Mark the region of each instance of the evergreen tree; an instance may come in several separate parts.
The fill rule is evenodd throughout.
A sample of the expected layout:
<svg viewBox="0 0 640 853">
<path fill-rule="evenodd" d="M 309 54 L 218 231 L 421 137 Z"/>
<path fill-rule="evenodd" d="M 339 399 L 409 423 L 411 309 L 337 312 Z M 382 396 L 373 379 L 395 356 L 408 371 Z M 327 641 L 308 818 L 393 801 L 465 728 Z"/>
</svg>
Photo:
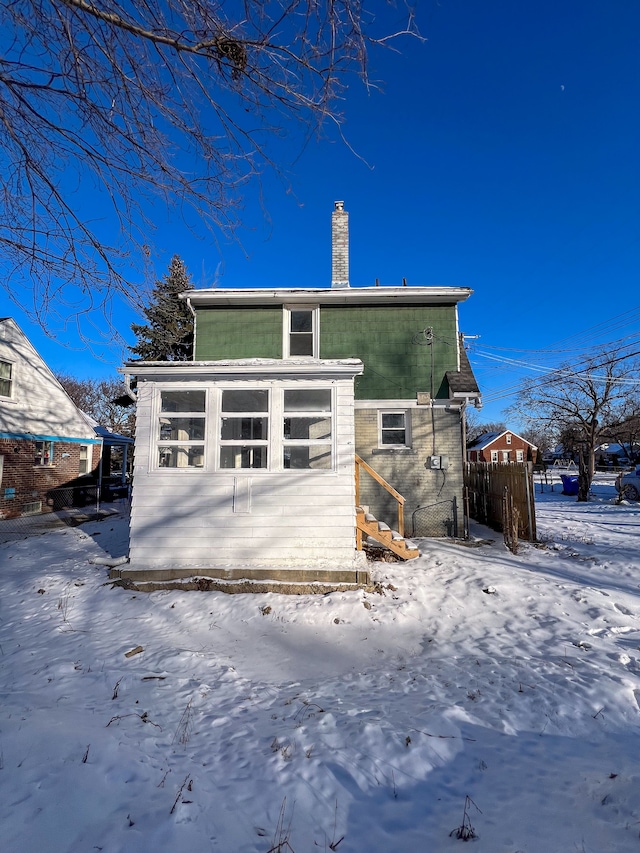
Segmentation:
<svg viewBox="0 0 640 853">
<path fill-rule="evenodd" d="M 143 311 L 148 325 L 131 324 L 131 328 L 138 339 L 137 344 L 130 348 L 133 355 L 143 360 L 154 361 L 187 361 L 193 358 L 194 327 L 193 316 L 186 302 L 178 298 L 180 293 L 194 288 L 191 279 L 183 261 L 178 255 L 174 255 L 169 266 L 168 272 L 162 279 L 157 280 L 151 295 L 151 302 Z"/>
</svg>

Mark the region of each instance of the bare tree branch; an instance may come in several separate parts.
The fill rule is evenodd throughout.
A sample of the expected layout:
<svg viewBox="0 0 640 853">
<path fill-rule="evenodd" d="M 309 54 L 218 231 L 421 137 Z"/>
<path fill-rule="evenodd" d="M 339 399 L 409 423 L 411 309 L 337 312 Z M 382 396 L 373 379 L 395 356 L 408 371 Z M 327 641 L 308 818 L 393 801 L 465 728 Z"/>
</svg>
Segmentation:
<svg viewBox="0 0 640 853">
<path fill-rule="evenodd" d="M 267 0 L 231 4 L 218 0 L 141 0 L 135 4 L 117 0 L 0 0 L 0 25 L 6 47 L 0 57 L 0 270 L 7 290 L 42 323 L 86 316 L 99 309 L 109 315 L 114 295 L 140 309 L 147 295 L 128 281 L 132 268 L 143 268 L 149 256 L 157 206 L 180 212 L 187 223 L 230 236 L 239 224 L 242 196 L 266 168 L 277 168 L 270 141 L 293 119 L 309 134 L 319 131 L 327 118 L 341 128 L 340 100 L 351 75 L 367 82 L 367 50 L 374 44 L 386 46 L 402 35 L 418 36 L 410 9 L 401 27 L 391 26 L 382 6 L 382 20 L 377 21 L 360 0 Z M 94 218 L 87 219 L 77 200 L 93 192 L 96 200 Z"/>
</svg>

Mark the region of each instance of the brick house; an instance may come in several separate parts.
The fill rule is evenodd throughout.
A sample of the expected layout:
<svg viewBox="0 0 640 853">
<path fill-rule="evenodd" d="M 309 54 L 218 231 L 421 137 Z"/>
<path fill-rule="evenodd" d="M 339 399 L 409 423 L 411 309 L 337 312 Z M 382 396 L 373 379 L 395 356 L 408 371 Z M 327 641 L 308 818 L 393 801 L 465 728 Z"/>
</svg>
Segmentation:
<svg viewBox="0 0 640 853">
<path fill-rule="evenodd" d="M 131 362 L 121 368 L 137 385 L 136 441 L 130 551 L 132 569 L 198 570 L 197 574 L 228 578 L 227 566 L 244 566 L 244 577 L 275 577 L 274 567 L 304 565 L 304 578 L 338 577 L 354 579 L 362 566 L 361 537 L 371 533 L 406 559 L 418 555 L 418 549 L 408 541 L 415 511 L 437 501 L 450 503 L 449 515 L 460 513 L 463 482 L 463 424 L 466 405 L 479 403 L 479 392 L 459 334 L 457 306 L 471 295 L 470 289 L 449 287 L 350 287 L 348 269 L 348 215 L 339 201 L 332 215 L 332 287 L 220 289 L 193 290 L 183 294 L 195 315 L 194 362 Z"/>
<path fill-rule="evenodd" d="M 468 462 L 505 463 L 536 461 L 537 447 L 511 430 L 505 430 L 499 433 L 493 432 L 481 435 L 467 445 L 467 458 Z"/>
</svg>

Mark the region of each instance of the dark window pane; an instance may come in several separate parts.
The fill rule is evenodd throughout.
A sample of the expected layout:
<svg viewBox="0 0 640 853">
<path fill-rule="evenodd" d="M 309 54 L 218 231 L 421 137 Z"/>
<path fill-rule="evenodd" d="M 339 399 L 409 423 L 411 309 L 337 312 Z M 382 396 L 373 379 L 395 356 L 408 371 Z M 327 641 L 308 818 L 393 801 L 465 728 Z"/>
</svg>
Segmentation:
<svg viewBox="0 0 640 853">
<path fill-rule="evenodd" d="M 205 391 L 201 390 L 182 390 L 180 391 L 161 391 L 161 412 L 205 412 Z"/>
<path fill-rule="evenodd" d="M 222 394 L 222 411 L 227 412 L 268 412 L 269 396 L 268 390 L 256 389 L 235 389 L 233 390 L 224 390 Z"/>
<path fill-rule="evenodd" d="M 205 422 L 205 418 L 172 418 L 162 417 L 160 420 L 160 440 L 168 441 L 173 440 L 185 441 L 200 440 L 204 440 Z"/>
<path fill-rule="evenodd" d="M 291 332 L 312 332 L 312 321 L 313 311 L 302 311 L 296 310 L 291 312 Z"/>
<path fill-rule="evenodd" d="M 286 417 L 284 420 L 284 438 L 288 440 L 326 440 L 331 438 L 331 419 L 323 417 Z"/>
<path fill-rule="evenodd" d="M 267 448 L 263 446 L 241 446 L 225 446 L 220 448 L 220 467 L 223 469 L 263 469 L 267 468 Z"/>
<path fill-rule="evenodd" d="M 268 418 L 222 418 L 221 440 L 266 440 L 268 436 Z"/>
<path fill-rule="evenodd" d="M 331 389 L 293 389 L 284 391 L 284 406 L 286 412 L 298 412 L 305 411 L 309 412 L 326 411 L 331 411 Z"/>
<path fill-rule="evenodd" d="M 382 425 L 383 429 L 392 428 L 400 428 L 404 429 L 405 425 L 405 415 L 402 413 L 382 413 Z"/>
<path fill-rule="evenodd" d="M 305 469 L 326 470 L 331 468 L 331 445 L 297 446 L 289 445 L 284 448 L 283 463 L 285 469 Z"/>
<path fill-rule="evenodd" d="M 159 467 L 164 468 L 180 468 L 197 467 L 199 468 L 204 466 L 204 446 L 172 446 L 170 447 L 159 447 Z"/>
<path fill-rule="evenodd" d="M 405 445 L 405 430 L 382 430 L 382 444 L 385 445 L 391 444 L 396 445 Z"/>
<path fill-rule="evenodd" d="M 289 348 L 290 352 L 290 356 L 313 356 L 313 334 L 292 334 L 290 337 L 290 344 Z"/>
</svg>

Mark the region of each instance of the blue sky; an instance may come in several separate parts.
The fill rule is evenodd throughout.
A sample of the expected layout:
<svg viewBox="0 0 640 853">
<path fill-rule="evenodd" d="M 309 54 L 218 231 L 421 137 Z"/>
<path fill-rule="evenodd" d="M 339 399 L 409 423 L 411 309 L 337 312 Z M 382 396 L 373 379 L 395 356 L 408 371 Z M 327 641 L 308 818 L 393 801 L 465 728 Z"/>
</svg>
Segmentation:
<svg viewBox="0 0 640 853">
<path fill-rule="evenodd" d="M 473 288 L 473 296 L 460 307 L 460 329 L 472 337 L 470 355 L 486 400 L 483 419 L 497 420 L 526 364 L 543 366 L 582 355 L 586 349 L 628 335 L 640 338 L 640 6 L 635 0 L 535 0 L 422 0 L 417 9 L 418 26 L 426 41 L 402 39 L 398 52 L 374 50 L 369 73 L 381 88 L 368 92 L 354 79 L 344 100 L 346 138 L 357 156 L 328 127 L 326 139 L 310 142 L 300 154 L 300 131 L 290 127 L 269 147 L 287 179 L 265 174 L 260 201 L 256 187 L 247 189 L 240 245 L 195 238 L 175 211 L 153 211 L 157 223 L 155 271 L 161 277 L 175 252 L 185 260 L 196 285 L 247 286 L 330 286 L 330 218 L 334 200 L 343 199 L 350 216 L 351 286 L 381 284 L 449 285 Z M 4 294 L 0 295 L 0 314 L 14 316 L 52 368 L 85 377 L 110 375 L 123 357 L 118 347 L 97 349 L 103 360 L 80 348 L 70 329 L 64 346 L 49 339 L 30 323 Z M 137 319 L 129 309 L 116 305 L 115 324 L 132 343 L 128 325 Z"/>
</svg>

